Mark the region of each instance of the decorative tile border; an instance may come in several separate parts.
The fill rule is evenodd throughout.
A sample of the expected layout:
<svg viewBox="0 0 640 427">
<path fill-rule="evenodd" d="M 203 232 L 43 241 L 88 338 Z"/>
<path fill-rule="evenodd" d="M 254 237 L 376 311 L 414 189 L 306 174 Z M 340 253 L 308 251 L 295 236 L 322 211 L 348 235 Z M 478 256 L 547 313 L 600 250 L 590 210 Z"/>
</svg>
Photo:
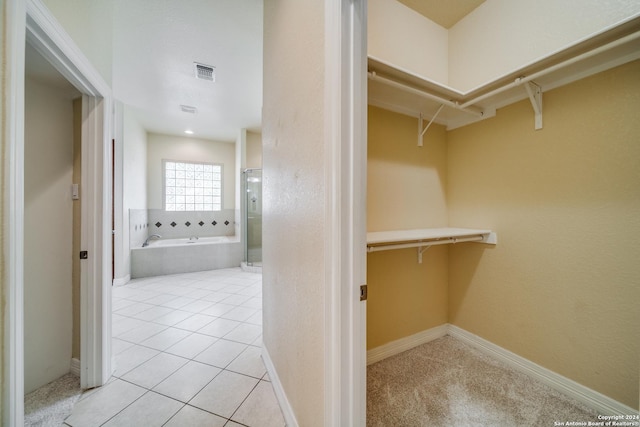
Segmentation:
<svg viewBox="0 0 640 427">
<path fill-rule="evenodd" d="M 200 237 L 224 236 L 235 235 L 234 221 L 235 211 L 230 209 L 211 212 L 169 212 L 159 209 L 148 209 L 149 229 L 149 234 L 159 234 L 164 238 L 179 238 L 195 236 Z"/>
<path fill-rule="evenodd" d="M 168 212 L 161 209 L 130 209 L 129 217 L 130 243 L 131 248 L 140 247 L 150 234 L 158 234 L 164 238 L 181 238 L 195 236 L 200 237 L 229 236 L 236 235 L 235 210 L 230 209 L 212 212 Z"/>
</svg>

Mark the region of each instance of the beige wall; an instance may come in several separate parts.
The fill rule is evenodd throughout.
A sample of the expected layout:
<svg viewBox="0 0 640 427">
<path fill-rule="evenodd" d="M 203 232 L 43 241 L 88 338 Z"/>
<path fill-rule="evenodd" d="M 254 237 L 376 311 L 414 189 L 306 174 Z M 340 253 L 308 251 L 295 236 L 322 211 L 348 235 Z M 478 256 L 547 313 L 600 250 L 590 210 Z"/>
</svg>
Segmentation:
<svg viewBox="0 0 640 427">
<path fill-rule="evenodd" d="M 246 168 L 262 168 L 262 137 L 261 133 L 247 131 L 246 146 Z"/>
<path fill-rule="evenodd" d="M 123 167 L 123 226 L 122 230 L 123 236 L 122 242 L 123 248 L 123 263 L 122 270 L 127 276 L 130 271 L 130 228 L 129 213 L 130 209 L 147 209 L 147 131 L 139 124 L 130 107 L 123 105 L 122 122 L 122 135 L 123 153 L 122 157 Z"/>
<path fill-rule="evenodd" d="M 448 220 L 445 192 L 446 182 L 446 133 L 443 126 L 433 125 L 424 136 L 424 147 L 417 147 L 417 119 L 370 106 L 368 112 L 368 132 L 367 231 L 376 231 L 438 227 L 446 227 Z M 424 253 L 423 263 L 418 265 L 416 249 L 397 250 L 369 253 L 367 267 L 368 292 L 367 309 L 367 348 L 371 349 L 394 340 L 446 323 L 447 315 L 448 253 L 446 247 L 433 247 Z"/>
<path fill-rule="evenodd" d="M 195 138 L 148 133 L 147 144 L 147 209 L 163 209 L 162 196 L 163 181 L 162 176 L 162 160 L 200 161 L 223 164 L 223 204 L 222 209 L 235 209 L 235 185 L 236 181 L 235 164 L 235 145 L 231 143 L 214 141 Z"/>
<path fill-rule="evenodd" d="M 73 172 L 73 112 L 71 99 L 61 90 L 49 87 L 27 78 L 25 88 L 25 168 L 24 299 L 24 386 L 27 393 L 69 372 L 72 352 L 72 244 L 73 202 L 71 198 L 71 188 Z"/>
<path fill-rule="evenodd" d="M 111 85 L 112 79 L 112 67 L 113 49 L 112 44 L 114 4 L 113 0 L 42 0 L 58 21 L 84 54 L 103 77 L 107 84 Z"/>
<path fill-rule="evenodd" d="M 478 86 L 492 81 L 501 76 L 514 71 L 543 57 L 573 44 L 623 20 L 640 13 L 640 3 L 636 0 L 613 0 L 609 1 L 593 0 L 536 0 L 487 0 L 449 30 L 449 74 L 448 85 L 462 91 L 469 91 Z"/>
<path fill-rule="evenodd" d="M 449 65 L 448 60 L 448 31 L 444 28 L 396 0 L 368 0 L 367 39 L 367 53 L 371 56 L 434 81 L 444 84 L 448 84 Z"/>
<path fill-rule="evenodd" d="M 504 348 L 632 407 L 637 408 L 640 349 L 640 262 L 640 252 L 635 238 L 640 232 L 640 75 L 640 62 L 637 61 L 544 94 L 544 129 L 534 132 L 531 106 L 527 100 L 498 111 L 497 117 L 448 133 L 448 190 L 450 223 L 463 226 L 490 228 L 498 232 L 499 244 L 493 248 L 477 245 L 457 245 L 450 248 L 449 287 L 449 321 Z"/>
<path fill-rule="evenodd" d="M 467 92 L 531 63 L 544 56 L 562 49 L 623 20 L 640 13 L 640 3 L 636 0 L 614 0 L 605 2 L 600 0 L 487 0 L 448 30 L 421 15 L 396 0 L 368 0 L 368 54 L 407 71 L 463 92 Z"/>
<path fill-rule="evenodd" d="M 284 390 L 300 426 L 324 426 L 324 278 L 325 274 L 324 233 L 324 199 L 325 195 L 324 154 L 324 1 L 271 0 L 264 2 L 264 47 L 263 148 L 264 207 L 263 214 L 263 257 L 264 345 L 270 355 Z"/>
</svg>

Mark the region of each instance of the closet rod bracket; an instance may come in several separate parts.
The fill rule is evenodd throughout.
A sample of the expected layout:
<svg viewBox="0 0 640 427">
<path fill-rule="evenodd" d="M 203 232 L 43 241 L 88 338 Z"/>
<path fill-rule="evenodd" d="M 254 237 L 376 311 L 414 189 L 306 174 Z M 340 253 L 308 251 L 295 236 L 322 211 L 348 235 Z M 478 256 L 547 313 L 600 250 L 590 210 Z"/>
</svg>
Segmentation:
<svg viewBox="0 0 640 427">
<path fill-rule="evenodd" d="M 434 115 L 432 117 L 427 126 L 423 128 L 423 115 L 424 114 L 420 113 L 418 124 L 418 147 L 423 147 L 423 137 L 426 132 L 436 119 L 439 114 L 442 110 L 446 104 L 441 104 L 441 105 Z"/>
<path fill-rule="evenodd" d="M 523 83 L 526 90 L 534 111 L 535 118 L 535 122 L 534 126 L 535 130 L 542 129 L 542 90 L 540 86 L 531 81 Z"/>
<path fill-rule="evenodd" d="M 427 245 L 425 246 L 421 246 L 417 248 L 418 263 L 421 264 L 422 264 L 423 258 L 423 253 L 431 247 L 431 245 Z"/>
</svg>

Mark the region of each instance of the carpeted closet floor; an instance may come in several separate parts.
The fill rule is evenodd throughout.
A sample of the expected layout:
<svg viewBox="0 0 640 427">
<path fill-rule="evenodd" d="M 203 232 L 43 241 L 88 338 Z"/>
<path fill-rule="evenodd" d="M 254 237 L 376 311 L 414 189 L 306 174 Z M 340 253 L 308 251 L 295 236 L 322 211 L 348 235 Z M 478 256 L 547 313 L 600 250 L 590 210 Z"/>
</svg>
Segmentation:
<svg viewBox="0 0 640 427">
<path fill-rule="evenodd" d="M 74 406 L 81 396 L 82 392 L 79 377 L 71 373 L 69 373 L 46 385 L 41 387 L 25 396 L 25 427 L 56 427 L 60 426 L 64 423 L 64 419 L 72 412 Z"/>
<path fill-rule="evenodd" d="M 598 421 L 597 414 L 590 409 L 496 360 L 449 336 L 446 336 L 369 366 L 367 372 L 367 427 L 466 426 L 554 426 L 554 422 L 581 421 Z"/>
</svg>

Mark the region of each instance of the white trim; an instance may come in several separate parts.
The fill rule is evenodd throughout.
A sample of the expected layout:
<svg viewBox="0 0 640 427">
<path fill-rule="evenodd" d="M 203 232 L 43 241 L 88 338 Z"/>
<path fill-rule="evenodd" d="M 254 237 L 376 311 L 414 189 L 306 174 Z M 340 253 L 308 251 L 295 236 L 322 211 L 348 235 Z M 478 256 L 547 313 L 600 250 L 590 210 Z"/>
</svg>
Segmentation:
<svg viewBox="0 0 640 427">
<path fill-rule="evenodd" d="M 367 365 L 372 364 L 416 347 L 447 335 L 448 325 L 444 324 L 417 333 L 385 344 L 367 351 Z"/>
<path fill-rule="evenodd" d="M 359 286 L 365 283 L 366 275 L 366 94 L 366 0 L 332 0 L 325 2 L 325 168 L 326 172 L 325 187 L 325 305 L 324 368 L 325 376 L 324 403 L 325 425 L 366 426 L 366 303 L 359 300 Z"/>
<path fill-rule="evenodd" d="M 111 97 L 111 91 L 108 85 L 49 10 L 41 0 L 26 0 L 27 19 L 26 23 L 27 33 L 27 41 L 35 47 L 38 52 L 42 55 L 73 85 L 83 94 L 101 97 Z"/>
<path fill-rule="evenodd" d="M 2 323 L 4 330 L 2 364 L 2 380 L 1 425 L 20 426 L 24 424 L 24 331 L 23 310 L 24 302 L 23 285 L 24 242 L 23 238 L 24 220 L 24 180 L 23 176 L 24 154 L 24 96 L 25 16 L 24 0 L 6 0 L 0 10 L 2 20 L 5 25 L 2 34 L 5 47 L 1 60 L 3 67 L 1 79 L 3 97 L 2 101 L 2 156 L 4 161 L 2 165 L 3 180 L 2 209 L 2 233 L 4 244 L 2 248 L 2 296 L 5 301 Z"/>
<path fill-rule="evenodd" d="M 71 360 L 70 367 L 70 373 L 79 377 L 80 376 L 81 364 L 80 360 L 76 358 L 72 358 Z"/>
<path fill-rule="evenodd" d="M 298 427 L 299 425 L 297 421 L 291 405 L 287 398 L 282 385 L 278 376 L 274 365 L 267 349 L 263 345 L 262 350 L 262 358 L 264 363 L 277 400 L 279 404 L 287 427 Z"/>
<path fill-rule="evenodd" d="M 126 285 L 131 279 L 131 278 L 130 274 L 127 275 L 123 277 L 113 279 L 113 286 L 119 286 Z"/>
<path fill-rule="evenodd" d="M 325 75 L 325 120 L 326 134 L 325 163 L 326 167 L 325 180 L 326 207 L 325 230 L 325 282 L 325 335 L 324 344 L 325 360 L 324 364 L 325 384 L 325 425 L 340 425 L 341 383 L 340 361 L 341 311 L 340 273 L 338 269 L 340 264 L 340 219 L 335 205 L 340 201 L 339 185 L 333 180 L 341 178 L 335 170 L 340 161 L 335 145 L 339 145 L 340 102 L 338 89 L 333 92 L 329 89 L 340 84 L 340 75 L 329 67 L 330 60 L 334 60 L 337 52 L 339 65 L 340 41 L 340 1 L 326 1 L 325 6 Z M 331 119 L 338 120 L 337 124 L 329 121 Z M 333 249 L 337 241 L 339 247 Z M 338 144 L 332 144 L 336 139 Z"/>
<path fill-rule="evenodd" d="M 81 248 L 88 251 L 89 258 L 81 262 L 81 343 L 81 388 L 91 388 L 105 384 L 111 375 L 111 268 L 111 254 L 110 187 L 111 183 L 110 174 L 111 143 L 110 130 L 111 106 L 108 98 L 99 98 L 84 95 L 82 105 L 82 178 L 83 196 L 81 200 L 82 206 L 82 219 Z"/>
<path fill-rule="evenodd" d="M 456 326 L 448 324 L 447 334 L 466 343 L 486 354 L 505 363 L 514 369 L 527 375 L 584 404 L 604 415 L 638 414 L 638 411 L 604 395 L 526 359 Z"/>
<path fill-rule="evenodd" d="M 88 289 L 94 292 L 87 294 L 97 319 L 82 336 L 92 342 L 81 342 L 81 346 L 92 345 L 99 353 L 86 367 L 91 380 L 84 381 L 84 386 L 104 385 L 110 374 L 110 315 L 110 272 L 103 258 L 111 255 L 109 213 L 105 210 L 109 205 L 110 168 L 104 168 L 104 161 L 108 161 L 111 135 L 111 93 L 108 86 L 40 0 L 7 0 L 2 11 L 7 14 L 1 17 L 5 23 L 6 56 L 1 59 L 6 66 L 2 80 L 4 96 L 2 113 L 5 126 L 2 130 L 4 184 L 3 193 L 3 226 L 4 245 L 2 249 L 3 263 L 3 293 L 6 303 L 5 317 L 2 322 L 5 329 L 3 364 L 4 378 L 2 392 L 2 425 L 22 425 L 24 421 L 24 332 L 23 315 L 24 307 L 23 284 L 24 243 L 23 239 L 24 217 L 24 183 L 23 178 L 24 156 L 24 57 L 26 39 L 44 56 L 81 92 L 101 99 L 103 120 L 98 118 L 99 130 L 93 134 L 94 138 L 86 143 L 95 151 L 92 164 L 83 164 L 83 171 L 90 171 L 97 191 L 89 216 L 83 208 L 83 218 L 91 224 L 90 251 L 94 256 L 87 262 L 90 272 Z M 88 302 L 84 297 L 80 303 L 86 312 Z"/>
<path fill-rule="evenodd" d="M 89 251 L 89 259 L 81 262 L 81 330 L 80 334 L 81 360 L 81 387 L 92 388 L 106 383 L 111 373 L 110 340 L 111 324 L 111 270 L 111 223 L 110 219 L 111 201 L 111 139 L 112 109 L 111 92 L 108 85 L 47 8 L 40 0 L 27 0 L 27 40 L 72 84 L 83 94 L 82 138 L 82 216 L 81 249 Z"/>
</svg>

